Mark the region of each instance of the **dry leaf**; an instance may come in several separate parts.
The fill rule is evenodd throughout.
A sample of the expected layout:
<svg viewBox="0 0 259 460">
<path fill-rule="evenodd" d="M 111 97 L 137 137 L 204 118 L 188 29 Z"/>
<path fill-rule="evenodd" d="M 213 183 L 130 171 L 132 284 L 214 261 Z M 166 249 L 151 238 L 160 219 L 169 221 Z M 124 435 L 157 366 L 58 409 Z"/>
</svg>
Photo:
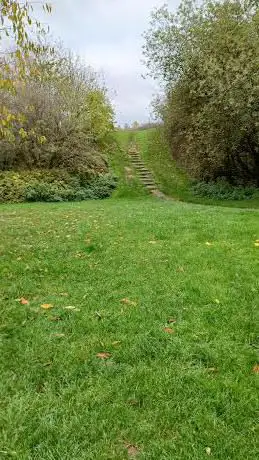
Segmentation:
<svg viewBox="0 0 259 460">
<path fill-rule="evenodd" d="M 55 333 L 51 335 L 58 338 L 62 338 L 65 337 L 65 334 L 63 333 Z"/>
<path fill-rule="evenodd" d="M 171 334 L 173 334 L 175 332 L 172 328 L 168 327 L 165 327 L 164 330 L 164 332 Z"/>
<path fill-rule="evenodd" d="M 184 272 L 184 267 L 180 266 L 181 267 L 178 267 L 177 271 L 180 272 Z"/>
<path fill-rule="evenodd" d="M 75 311 L 79 312 L 81 310 L 73 306 L 65 306 L 67 307 L 63 307 L 67 310 Z"/>
<path fill-rule="evenodd" d="M 134 406 L 138 406 L 139 405 L 139 401 L 135 399 L 131 399 L 127 401 L 129 405 Z"/>
<path fill-rule="evenodd" d="M 207 371 L 210 372 L 214 373 L 218 372 L 218 369 L 214 367 L 207 368 Z"/>
<path fill-rule="evenodd" d="M 107 352 L 100 352 L 99 354 L 98 352 L 96 356 L 101 359 L 107 359 L 111 357 L 111 353 Z"/>
<path fill-rule="evenodd" d="M 206 447 L 205 452 L 206 450 L 207 455 L 211 455 L 211 448 L 210 447 Z"/>
<path fill-rule="evenodd" d="M 167 322 L 168 322 L 168 324 L 176 323 L 176 319 L 174 318 L 169 318 Z"/>
<path fill-rule="evenodd" d="M 150 243 L 148 244 L 156 244 L 158 242 L 153 240 L 148 242 Z"/>
<path fill-rule="evenodd" d="M 131 299 L 125 298 L 123 300 L 122 298 L 120 302 L 125 304 L 128 305 L 136 306 L 138 304 L 134 301 L 129 300 Z"/>
<path fill-rule="evenodd" d="M 49 320 L 54 322 L 61 321 L 62 320 L 61 316 L 52 316 L 48 318 L 50 319 Z"/>
<path fill-rule="evenodd" d="M 46 310 L 54 308 L 55 307 L 51 304 L 42 304 L 41 307 L 42 309 Z"/>
<path fill-rule="evenodd" d="M 258 374 L 259 372 L 259 364 L 256 364 L 253 368 L 253 373 Z"/>
<path fill-rule="evenodd" d="M 23 298 L 19 299 L 20 304 L 24 305 L 28 305 L 29 303 L 30 302 L 26 299 L 22 297 Z"/>
<path fill-rule="evenodd" d="M 128 455 L 130 458 L 134 458 L 140 453 L 140 449 L 135 445 L 126 443 L 124 443 L 125 449 L 127 449 L 128 453 Z"/>
<path fill-rule="evenodd" d="M 69 296 L 69 293 L 65 292 L 64 293 L 60 293 L 60 296 L 65 296 L 65 297 Z"/>
</svg>

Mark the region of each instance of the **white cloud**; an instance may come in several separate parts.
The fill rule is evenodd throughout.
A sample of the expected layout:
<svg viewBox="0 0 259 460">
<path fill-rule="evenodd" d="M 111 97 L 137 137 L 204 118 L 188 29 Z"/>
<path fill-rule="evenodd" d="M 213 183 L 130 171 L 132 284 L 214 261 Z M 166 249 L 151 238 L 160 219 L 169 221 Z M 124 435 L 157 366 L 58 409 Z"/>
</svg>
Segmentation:
<svg viewBox="0 0 259 460">
<path fill-rule="evenodd" d="M 165 0 L 55 0 L 54 5 L 54 10 L 51 16 L 45 19 L 49 23 L 54 36 L 61 38 L 65 45 L 81 56 L 87 64 L 92 65 L 96 70 L 101 71 L 112 93 L 116 92 L 115 102 L 117 118 L 120 123 L 131 122 L 135 120 L 144 121 L 148 119 L 149 115 L 148 107 L 151 101 L 152 95 L 155 91 L 155 84 L 148 80 L 143 80 L 142 75 L 145 71 L 141 63 L 142 54 L 141 49 L 143 40 L 142 34 L 148 26 L 150 13 L 153 8 L 164 4 Z M 179 0 L 171 0 L 170 4 L 178 4 Z"/>
</svg>

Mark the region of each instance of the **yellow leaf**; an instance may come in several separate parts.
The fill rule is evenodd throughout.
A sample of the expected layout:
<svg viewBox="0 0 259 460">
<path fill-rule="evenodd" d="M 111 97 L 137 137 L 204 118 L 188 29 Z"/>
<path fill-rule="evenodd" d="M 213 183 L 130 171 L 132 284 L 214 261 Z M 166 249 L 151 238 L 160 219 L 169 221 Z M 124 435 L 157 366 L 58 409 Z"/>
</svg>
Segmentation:
<svg viewBox="0 0 259 460">
<path fill-rule="evenodd" d="M 51 304 L 42 304 L 41 307 L 42 309 L 46 310 L 54 308 L 55 307 Z"/>
</svg>

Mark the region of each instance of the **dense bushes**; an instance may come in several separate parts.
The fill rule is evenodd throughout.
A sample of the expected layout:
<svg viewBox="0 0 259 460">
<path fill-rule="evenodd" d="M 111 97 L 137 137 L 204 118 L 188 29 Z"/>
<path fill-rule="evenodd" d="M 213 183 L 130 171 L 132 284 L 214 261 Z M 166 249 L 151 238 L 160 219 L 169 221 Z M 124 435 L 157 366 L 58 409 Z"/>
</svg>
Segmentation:
<svg viewBox="0 0 259 460">
<path fill-rule="evenodd" d="M 258 71 L 259 53 L 259 9 L 253 6 L 254 2 L 245 2 L 237 0 L 213 1 L 205 1 L 203 5 L 198 7 L 194 1 L 183 0 L 176 15 L 171 14 L 166 7 L 154 12 L 150 30 L 146 34 L 145 54 L 148 66 L 152 74 L 162 79 L 165 85 L 165 96 L 156 107 L 165 124 L 173 157 L 193 177 L 208 182 L 224 177 L 232 184 L 242 185 L 247 184 L 259 185 L 259 75 Z"/>
<path fill-rule="evenodd" d="M 237 200 L 237 201 L 250 199 L 259 198 L 259 194 L 258 190 L 254 187 L 250 186 L 232 186 L 227 182 L 223 180 L 217 180 L 219 181 L 206 183 L 207 182 L 197 182 L 191 187 L 191 191 L 195 196 L 220 200 Z"/>
<path fill-rule="evenodd" d="M 101 199 L 109 197 L 116 186 L 116 180 L 111 174 L 99 175 L 89 181 L 86 180 L 84 176 L 74 175 L 65 170 L 59 170 L 48 171 L 44 170 L 24 171 L 8 171 L 0 173 L 0 202 L 47 201 L 45 202 L 78 201 L 92 199 Z"/>
</svg>

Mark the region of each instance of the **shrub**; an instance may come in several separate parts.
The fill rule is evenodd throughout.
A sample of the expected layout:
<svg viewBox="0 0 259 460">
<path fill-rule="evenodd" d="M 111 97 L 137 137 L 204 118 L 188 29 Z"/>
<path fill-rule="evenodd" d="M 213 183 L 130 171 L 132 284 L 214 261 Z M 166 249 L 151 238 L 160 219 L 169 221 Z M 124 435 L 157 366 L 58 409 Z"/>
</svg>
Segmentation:
<svg viewBox="0 0 259 460">
<path fill-rule="evenodd" d="M 208 182 L 210 183 L 203 182 L 199 182 L 194 184 L 191 188 L 192 193 L 197 196 L 202 197 L 210 198 L 220 200 L 247 200 L 259 197 L 259 190 L 252 186 L 248 186 L 244 187 L 240 186 L 231 186 L 227 181 L 219 180 L 216 182 Z"/>
<path fill-rule="evenodd" d="M 100 175 L 86 182 L 85 176 L 74 175 L 64 170 L 37 170 L 35 171 L 26 171 L 14 172 L 10 171 L 0 173 L 0 202 L 19 202 L 28 201 L 32 202 L 41 201 L 50 202 L 73 201 L 80 201 L 90 199 L 101 199 L 109 197 L 116 186 L 116 180 L 111 174 Z"/>
</svg>

